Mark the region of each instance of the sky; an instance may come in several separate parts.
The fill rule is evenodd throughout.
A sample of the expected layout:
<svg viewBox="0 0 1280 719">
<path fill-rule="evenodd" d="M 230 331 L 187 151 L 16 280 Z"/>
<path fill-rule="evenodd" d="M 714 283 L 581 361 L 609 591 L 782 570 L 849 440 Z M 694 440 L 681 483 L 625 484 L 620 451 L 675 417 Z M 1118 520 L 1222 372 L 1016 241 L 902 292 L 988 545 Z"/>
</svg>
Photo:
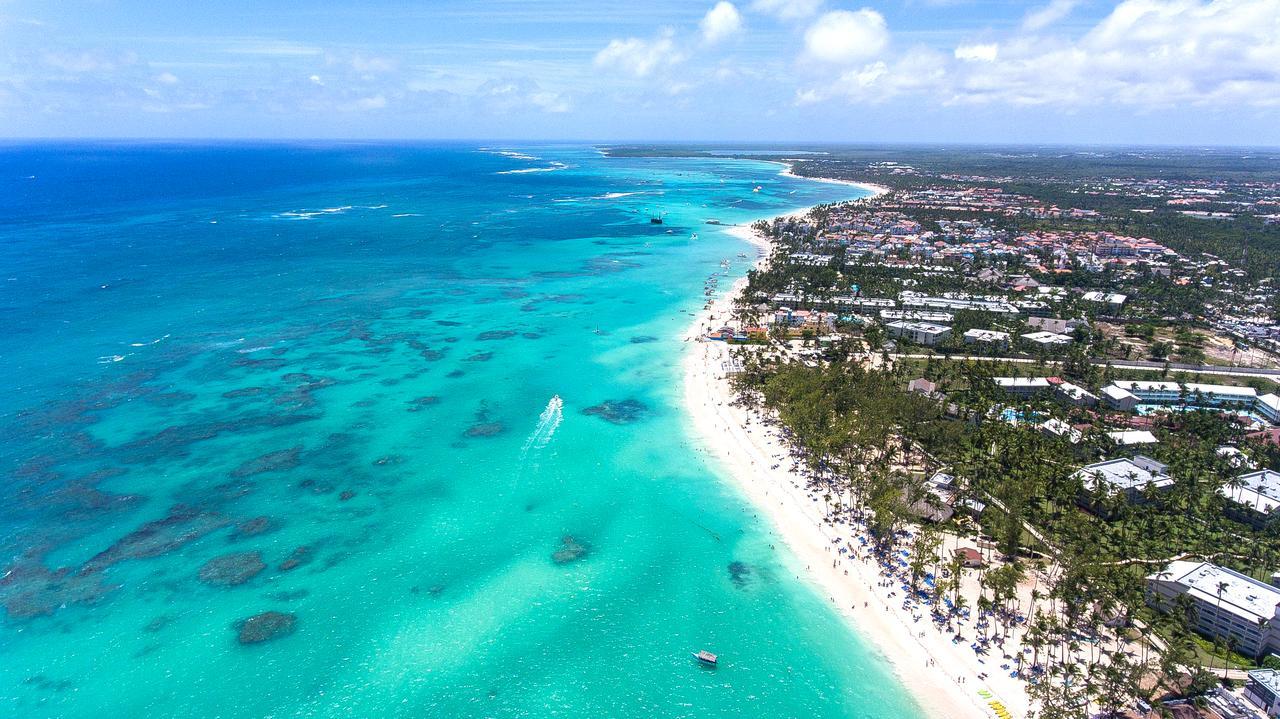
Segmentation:
<svg viewBox="0 0 1280 719">
<path fill-rule="evenodd" d="M 471 139 L 622 141 L 1044 143 L 1280 146 L 1280 0 L 861 0 L 213 0 L 0 0 L 0 137 Z"/>
</svg>

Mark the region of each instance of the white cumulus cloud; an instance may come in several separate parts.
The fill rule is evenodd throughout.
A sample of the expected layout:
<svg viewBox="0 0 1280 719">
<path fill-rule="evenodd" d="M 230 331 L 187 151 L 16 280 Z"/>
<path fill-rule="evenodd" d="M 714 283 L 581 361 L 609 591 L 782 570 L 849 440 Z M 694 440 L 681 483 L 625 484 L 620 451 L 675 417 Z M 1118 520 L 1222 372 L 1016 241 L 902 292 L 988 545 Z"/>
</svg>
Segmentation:
<svg viewBox="0 0 1280 719">
<path fill-rule="evenodd" d="M 666 29 L 658 37 L 647 40 L 633 37 L 613 40 L 595 55 L 594 64 L 602 68 L 615 68 L 637 77 L 646 77 L 657 69 L 676 64 L 683 59 L 675 46 L 673 30 Z"/>
<path fill-rule="evenodd" d="M 874 10 L 864 8 L 857 11 L 838 10 L 826 13 L 817 19 L 807 30 L 804 37 L 806 57 L 823 62 L 847 65 L 876 56 L 885 48 L 889 40 L 889 33 L 883 16 Z"/>
<path fill-rule="evenodd" d="M 1140 110 L 1200 107 L 1227 109 L 1280 107 L 1280 3 L 1275 0 L 1124 0 L 1092 28 L 1072 36 L 1041 36 L 1023 27 L 994 42 L 959 45 L 950 55 L 917 47 L 898 54 L 869 56 L 834 67 L 824 82 L 797 91 L 796 102 L 814 102 L 841 97 L 857 102 L 878 102 L 905 95 L 936 104 L 986 104 L 996 106 L 1047 106 L 1071 109 L 1107 105 Z M 810 42 L 808 54 L 831 59 L 851 59 L 856 53 L 831 50 L 840 43 L 830 42 L 825 55 Z"/>
<path fill-rule="evenodd" d="M 816 14 L 823 4 L 823 0 L 755 0 L 751 6 L 751 10 L 769 14 L 784 20 L 799 20 L 811 17 Z"/>
<path fill-rule="evenodd" d="M 999 45 L 995 43 L 988 44 L 974 44 L 957 46 L 954 51 L 954 57 L 959 60 L 966 61 L 993 62 L 997 59 L 999 51 Z"/>
<path fill-rule="evenodd" d="M 704 39 L 710 43 L 715 43 L 739 33 L 742 29 L 742 17 L 735 5 L 727 0 L 721 0 L 710 10 L 706 14 L 702 20 L 700 26 Z"/>
<path fill-rule="evenodd" d="M 1075 8 L 1079 4 L 1079 0 L 1051 0 L 1047 5 L 1033 9 L 1027 13 L 1021 26 L 1025 30 L 1035 32 L 1054 24 L 1068 16 Z"/>
</svg>

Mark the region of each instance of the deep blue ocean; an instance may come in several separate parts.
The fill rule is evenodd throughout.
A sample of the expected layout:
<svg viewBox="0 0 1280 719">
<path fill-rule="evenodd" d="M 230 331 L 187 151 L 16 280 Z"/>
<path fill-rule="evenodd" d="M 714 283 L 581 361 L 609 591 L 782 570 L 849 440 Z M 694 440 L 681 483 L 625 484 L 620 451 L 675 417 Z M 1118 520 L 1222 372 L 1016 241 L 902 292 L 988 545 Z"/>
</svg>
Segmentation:
<svg viewBox="0 0 1280 719">
<path fill-rule="evenodd" d="M 698 447 L 680 404 L 681 335 L 701 305 L 707 276 L 744 274 L 755 252 L 707 220 L 736 224 L 859 194 L 854 188 L 780 177 L 778 165 L 719 159 L 608 159 L 592 147 L 500 147 L 363 144 L 263 145 L 0 145 L 0 468 L 0 717 L 919 717 L 887 668 L 795 575 L 792 559 Z M 689 652 L 706 648 L 723 656 L 717 669 L 698 667 Z"/>
</svg>

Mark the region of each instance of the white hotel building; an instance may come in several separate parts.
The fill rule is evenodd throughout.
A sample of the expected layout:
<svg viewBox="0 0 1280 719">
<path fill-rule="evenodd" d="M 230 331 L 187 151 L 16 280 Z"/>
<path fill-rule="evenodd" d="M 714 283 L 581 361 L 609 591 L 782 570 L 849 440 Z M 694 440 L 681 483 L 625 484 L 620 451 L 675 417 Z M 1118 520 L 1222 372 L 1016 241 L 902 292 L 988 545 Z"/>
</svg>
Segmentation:
<svg viewBox="0 0 1280 719">
<path fill-rule="evenodd" d="M 1280 424 L 1280 396 L 1271 393 L 1260 395 L 1251 387 L 1160 381 L 1118 381 L 1103 388 L 1102 395 L 1107 404 L 1116 409 L 1130 411 L 1140 404 L 1175 406 L 1185 404 L 1192 406 L 1215 408 L 1230 408 L 1252 411 L 1272 424 Z"/>
<path fill-rule="evenodd" d="M 1280 589 L 1229 569 L 1206 562 L 1173 561 L 1164 570 L 1146 577 L 1148 603 L 1164 612 L 1172 610 L 1177 596 L 1188 595 L 1195 609 L 1195 629 L 1204 636 L 1225 640 L 1234 638 L 1236 651 L 1246 656 L 1257 657 L 1280 650 Z"/>
</svg>

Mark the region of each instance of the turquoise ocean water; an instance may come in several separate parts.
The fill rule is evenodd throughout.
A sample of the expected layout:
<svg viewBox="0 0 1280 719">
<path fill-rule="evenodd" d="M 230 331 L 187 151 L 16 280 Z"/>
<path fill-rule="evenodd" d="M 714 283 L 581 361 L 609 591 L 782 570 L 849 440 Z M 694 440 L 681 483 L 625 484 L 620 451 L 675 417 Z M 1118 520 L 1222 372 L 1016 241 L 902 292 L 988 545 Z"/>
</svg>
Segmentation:
<svg viewBox="0 0 1280 719">
<path fill-rule="evenodd" d="M 702 304 L 703 280 L 729 258 L 731 276 L 745 273 L 752 250 L 705 220 L 737 223 L 859 194 L 856 189 L 778 177 L 776 165 L 725 160 L 609 159 L 586 147 L 533 147 L 503 153 L 468 146 L 37 145 L 0 147 L 0 375 L 0 453 L 5 479 L 0 524 L 0 715 L 19 717 L 912 717 L 920 714 L 875 653 L 861 644 L 818 597 L 792 579 L 794 566 L 714 465 L 703 460 L 680 406 L 680 335 Z M 705 647 L 723 656 L 718 669 L 696 667 L 689 653 Z"/>
</svg>

